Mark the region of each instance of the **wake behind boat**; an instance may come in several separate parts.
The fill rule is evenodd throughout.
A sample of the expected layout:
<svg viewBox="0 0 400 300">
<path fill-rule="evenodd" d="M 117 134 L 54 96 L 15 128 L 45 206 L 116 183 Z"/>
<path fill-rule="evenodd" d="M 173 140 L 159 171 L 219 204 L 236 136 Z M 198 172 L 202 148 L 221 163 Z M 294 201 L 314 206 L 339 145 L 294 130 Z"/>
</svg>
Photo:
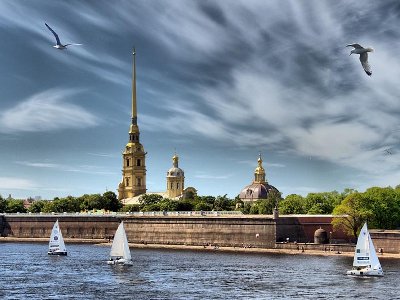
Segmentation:
<svg viewBox="0 0 400 300">
<path fill-rule="evenodd" d="M 123 223 L 122 221 L 119 225 L 114 237 L 110 253 L 110 259 L 107 263 L 111 265 L 124 265 L 129 266 L 134 265 L 132 261 L 127 238 Z"/>
<path fill-rule="evenodd" d="M 380 277 L 384 275 L 377 255 L 371 238 L 367 227 L 367 223 L 365 223 L 360 232 L 357 242 L 353 263 L 353 269 L 348 271 L 347 270 L 347 275 L 360 276 L 378 276 Z"/>
<path fill-rule="evenodd" d="M 58 219 L 53 226 L 50 238 L 48 254 L 51 255 L 67 255 L 67 251 L 64 242 L 62 234 L 60 229 L 59 226 Z"/>
</svg>

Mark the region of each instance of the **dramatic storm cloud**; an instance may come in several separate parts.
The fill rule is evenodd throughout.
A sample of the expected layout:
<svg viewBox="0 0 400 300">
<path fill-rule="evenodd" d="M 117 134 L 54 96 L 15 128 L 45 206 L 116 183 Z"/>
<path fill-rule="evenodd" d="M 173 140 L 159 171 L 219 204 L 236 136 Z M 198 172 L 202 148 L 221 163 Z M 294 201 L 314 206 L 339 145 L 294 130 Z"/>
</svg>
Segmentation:
<svg viewBox="0 0 400 300">
<path fill-rule="evenodd" d="M 263 155 L 268 180 L 285 194 L 343 189 L 347 187 L 361 189 L 374 185 L 395 185 L 400 183 L 399 152 L 400 124 L 400 87 L 396 79 L 400 77 L 399 45 L 400 5 L 397 1 L 214 1 L 150 1 L 64 1 L 0 1 L 0 34 L 5 43 L 0 55 L 2 88 L 0 92 L 0 152 L 3 158 L 0 178 L 15 178 L 20 174 L 39 174 L 35 180 L 38 186 L 49 185 L 47 191 L 40 192 L 46 197 L 60 196 L 51 190 L 74 194 L 115 190 L 120 179 L 121 152 L 126 142 L 130 116 L 130 99 L 133 46 L 137 51 L 138 119 L 142 141 L 147 152 L 148 191 L 163 191 L 165 184 L 165 173 L 171 165 L 171 157 L 176 149 L 181 158 L 180 165 L 185 171 L 187 186 L 195 186 L 201 194 L 227 194 L 233 197 L 251 181 L 259 152 Z M 363 72 L 357 56 L 349 56 L 350 48 L 344 47 L 352 42 L 376 49 L 368 57 L 374 74 L 370 77 Z M 52 48 L 55 39 L 45 26 L 45 21 L 67 42 L 78 42 L 84 45 L 63 51 Z M 70 176 L 66 166 L 96 166 L 100 169 L 76 167 L 78 177 L 63 182 L 60 177 Z M 0 193 L 28 196 L 13 185 L 8 190 L 3 183 Z"/>
</svg>

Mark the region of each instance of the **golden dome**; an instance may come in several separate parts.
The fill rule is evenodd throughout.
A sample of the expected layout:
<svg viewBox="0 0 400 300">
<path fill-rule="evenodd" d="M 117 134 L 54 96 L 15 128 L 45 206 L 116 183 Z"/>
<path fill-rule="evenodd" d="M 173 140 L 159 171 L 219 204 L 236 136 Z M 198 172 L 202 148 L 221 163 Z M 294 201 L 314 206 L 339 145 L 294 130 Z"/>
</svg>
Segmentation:
<svg viewBox="0 0 400 300">
<path fill-rule="evenodd" d="M 255 170 L 255 174 L 265 174 L 265 171 L 262 165 L 263 159 L 262 161 L 261 154 L 259 154 L 258 163 L 258 165 Z"/>
<path fill-rule="evenodd" d="M 184 177 L 184 171 L 180 168 L 178 166 L 179 157 L 175 153 L 173 157 L 172 156 L 173 163 L 173 167 L 169 169 L 167 173 L 167 177 Z"/>
</svg>

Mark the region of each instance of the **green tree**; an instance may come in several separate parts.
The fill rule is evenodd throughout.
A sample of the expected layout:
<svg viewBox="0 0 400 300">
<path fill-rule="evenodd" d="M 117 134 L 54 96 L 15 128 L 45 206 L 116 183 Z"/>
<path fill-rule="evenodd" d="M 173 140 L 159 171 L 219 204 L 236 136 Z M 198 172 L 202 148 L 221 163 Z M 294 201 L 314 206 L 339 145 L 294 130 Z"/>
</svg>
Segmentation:
<svg viewBox="0 0 400 300">
<path fill-rule="evenodd" d="M 305 199 L 305 209 L 308 214 L 331 214 L 334 208 L 341 203 L 342 199 L 342 195 L 335 191 L 332 192 L 314 193 L 309 193 Z"/>
<path fill-rule="evenodd" d="M 123 205 L 122 205 L 121 201 L 119 201 L 115 193 L 111 191 L 108 191 L 104 193 L 103 194 L 102 198 L 103 196 L 104 205 L 103 209 L 110 211 L 114 211 L 115 212 L 120 210 L 121 209 Z"/>
<path fill-rule="evenodd" d="M 26 211 L 26 209 L 22 200 L 9 199 L 11 200 L 6 200 L 6 207 L 5 211 L 8 213 L 17 213 L 17 212 L 21 213 L 25 213 Z"/>
<path fill-rule="evenodd" d="M 389 187 L 383 188 L 377 187 L 373 187 L 366 190 L 363 195 L 366 200 L 366 205 L 367 209 L 371 212 L 371 216 L 369 220 L 368 220 L 370 228 L 391 229 L 395 229 L 400 223 L 400 194 L 396 192 L 393 188 Z"/>
<path fill-rule="evenodd" d="M 81 208 L 85 210 L 102 209 L 105 207 L 105 201 L 102 195 L 98 194 L 85 194 L 79 199 L 82 201 Z"/>
<path fill-rule="evenodd" d="M 291 194 L 285 197 L 285 199 L 280 202 L 279 209 L 280 213 L 285 214 L 306 214 L 307 212 L 305 206 L 305 198 L 300 195 L 295 194 Z"/>
<path fill-rule="evenodd" d="M 277 201 L 275 197 L 270 197 L 272 198 L 262 199 L 257 201 L 258 213 L 259 214 L 271 214 L 273 213 L 273 209 L 276 207 Z"/>
<path fill-rule="evenodd" d="M 189 200 L 181 200 L 177 201 L 177 206 L 176 210 L 179 211 L 192 211 L 193 209 L 193 202 L 192 202 Z"/>
<path fill-rule="evenodd" d="M 212 209 L 212 205 L 202 201 L 203 202 L 197 202 L 194 206 L 194 210 L 197 211 L 211 211 Z"/>
<path fill-rule="evenodd" d="M 41 211 L 45 213 L 48 213 L 55 212 L 53 204 L 53 201 L 45 201 L 43 207 Z"/>
<path fill-rule="evenodd" d="M 268 194 L 267 195 L 267 199 L 271 202 L 271 206 L 273 202 L 273 207 L 272 209 L 279 206 L 282 199 L 281 193 L 276 190 L 270 190 Z M 272 213 L 272 210 L 271 211 Z"/>
<path fill-rule="evenodd" d="M 259 214 L 259 206 L 258 201 L 253 203 L 252 203 L 249 209 L 249 214 Z"/>
<path fill-rule="evenodd" d="M 252 213 L 250 211 L 252 206 L 251 203 L 247 202 L 245 202 L 241 208 L 240 211 L 244 214 L 248 214 Z"/>
<path fill-rule="evenodd" d="M 160 204 L 158 203 L 151 203 L 153 204 L 144 205 L 146 206 L 141 206 L 141 211 L 146 212 L 156 211 L 160 211 Z"/>
<path fill-rule="evenodd" d="M 125 205 L 121 208 L 121 212 L 139 212 L 140 210 L 140 205 L 138 204 L 128 204 L 126 205 Z"/>
<path fill-rule="evenodd" d="M 350 194 L 334 209 L 333 214 L 337 216 L 333 218 L 332 223 L 334 229 L 340 229 L 347 233 L 352 235 L 357 238 L 358 233 L 365 221 L 367 221 L 372 215 L 371 211 L 366 207 L 366 200 L 362 193 L 355 192 Z"/>
<path fill-rule="evenodd" d="M 196 196 L 195 199 L 196 201 L 203 202 L 210 204 L 213 206 L 214 206 L 214 203 L 216 199 L 214 196 Z"/>
<path fill-rule="evenodd" d="M 215 199 L 214 203 L 213 210 L 218 211 L 227 211 L 234 210 L 235 202 L 227 197 L 227 194 L 223 195 L 225 196 L 219 196 Z"/>
<path fill-rule="evenodd" d="M 6 201 L 0 194 L 0 212 L 5 212 L 7 206 Z"/>
<path fill-rule="evenodd" d="M 163 199 L 158 203 L 159 205 L 160 211 L 177 211 L 179 205 L 177 201 L 175 200 L 167 199 Z"/>
<path fill-rule="evenodd" d="M 45 200 L 40 200 L 42 201 L 33 201 L 31 205 L 28 209 L 28 212 L 34 213 L 38 213 L 42 212 L 43 209 L 45 204 Z"/>
<path fill-rule="evenodd" d="M 144 194 L 139 198 L 139 202 L 142 208 L 143 207 L 148 206 L 154 204 L 155 204 L 163 200 L 163 198 L 161 195 L 155 194 Z"/>
</svg>

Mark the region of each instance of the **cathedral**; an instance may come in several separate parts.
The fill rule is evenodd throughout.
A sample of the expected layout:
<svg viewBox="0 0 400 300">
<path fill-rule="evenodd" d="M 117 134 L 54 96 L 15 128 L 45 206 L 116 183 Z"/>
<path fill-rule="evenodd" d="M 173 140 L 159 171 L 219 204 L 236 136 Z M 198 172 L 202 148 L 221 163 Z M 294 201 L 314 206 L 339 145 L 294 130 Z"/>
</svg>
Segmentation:
<svg viewBox="0 0 400 300">
<path fill-rule="evenodd" d="M 178 166 L 179 158 L 176 153 L 172 158 L 172 167 L 167 171 L 166 182 L 166 192 L 147 192 L 146 183 L 146 153 L 143 146 L 140 142 L 140 133 L 137 121 L 136 83 L 136 54 L 133 50 L 132 102 L 131 123 L 129 131 L 129 140 L 122 154 L 123 165 L 122 168 L 122 179 L 118 187 L 118 199 L 125 204 L 138 204 L 140 196 L 144 194 L 157 194 L 165 198 L 178 200 L 197 195 L 197 190 L 192 187 L 185 188 L 185 182 L 184 171 Z"/>
<path fill-rule="evenodd" d="M 157 194 L 165 198 L 177 200 L 182 199 L 191 198 L 197 195 L 197 190 L 192 187 L 185 188 L 185 179 L 184 172 L 179 166 L 179 158 L 176 152 L 172 158 L 172 167 L 167 171 L 166 182 L 166 191 L 162 192 L 147 192 L 146 183 L 146 153 L 143 146 L 140 142 L 140 133 L 137 121 L 136 84 L 136 54 L 133 50 L 132 83 L 132 101 L 131 122 L 129 130 L 129 140 L 122 154 L 123 165 L 122 168 L 122 179 L 118 187 L 118 199 L 124 204 L 138 204 L 140 196 L 146 194 Z M 242 190 L 239 195 L 240 199 L 245 202 L 252 202 L 261 199 L 266 199 L 269 193 L 274 192 L 280 193 L 274 186 L 268 184 L 265 178 L 265 170 L 262 165 L 263 161 L 260 154 L 258 160 L 258 165 L 255 170 L 253 182 Z"/>
<path fill-rule="evenodd" d="M 254 179 L 252 183 L 244 188 L 240 193 L 239 196 L 240 199 L 245 202 L 251 202 L 256 201 L 260 199 L 266 199 L 269 193 L 274 192 L 280 193 L 274 186 L 268 184 L 265 178 L 265 170 L 262 165 L 263 161 L 260 153 L 258 160 L 258 165 L 254 172 Z"/>
<path fill-rule="evenodd" d="M 120 200 L 134 197 L 146 193 L 146 168 L 145 159 L 146 153 L 143 146 L 140 142 L 140 132 L 137 123 L 136 85 L 136 59 L 135 61 L 136 54 L 134 49 L 133 54 L 133 62 L 132 93 L 132 100 L 131 123 L 129 131 L 129 140 L 123 152 L 123 160 L 122 179 L 118 187 L 118 199 Z"/>
</svg>

